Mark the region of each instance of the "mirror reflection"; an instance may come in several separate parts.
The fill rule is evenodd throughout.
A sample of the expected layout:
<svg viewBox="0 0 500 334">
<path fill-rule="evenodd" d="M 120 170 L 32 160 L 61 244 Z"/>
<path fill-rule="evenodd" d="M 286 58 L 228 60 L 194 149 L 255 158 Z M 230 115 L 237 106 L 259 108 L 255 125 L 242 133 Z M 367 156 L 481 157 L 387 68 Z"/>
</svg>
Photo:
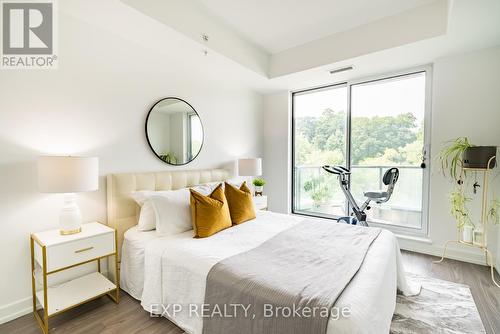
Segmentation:
<svg viewBox="0 0 500 334">
<path fill-rule="evenodd" d="M 158 158 L 167 163 L 173 165 L 183 165 L 188 163 L 194 159 L 200 152 L 203 142 L 203 129 L 200 118 L 195 110 L 190 104 L 183 100 L 178 98 L 164 98 L 158 102 L 151 108 L 146 121 L 146 133 L 147 139 L 151 148 Z"/>
</svg>

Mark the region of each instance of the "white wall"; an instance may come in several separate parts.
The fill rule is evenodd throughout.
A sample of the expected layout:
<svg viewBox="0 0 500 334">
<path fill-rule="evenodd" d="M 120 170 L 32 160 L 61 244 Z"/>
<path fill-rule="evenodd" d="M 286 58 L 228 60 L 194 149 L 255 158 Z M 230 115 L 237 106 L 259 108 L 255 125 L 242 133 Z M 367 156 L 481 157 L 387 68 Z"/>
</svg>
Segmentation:
<svg viewBox="0 0 500 334">
<path fill-rule="evenodd" d="M 133 171 L 157 171 L 176 169 L 161 162 L 149 149 L 144 132 L 144 124 L 149 108 L 162 97 L 177 96 L 191 103 L 201 118 L 205 132 L 205 141 L 202 151 L 194 162 L 178 169 L 197 169 L 218 167 L 241 156 L 262 156 L 262 96 L 253 92 L 237 79 L 239 73 L 233 62 L 215 54 L 205 57 L 199 45 L 118 2 L 94 2 L 85 7 L 78 1 L 60 1 L 59 6 L 59 68 L 55 70 L 0 71 L 0 235 L 2 239 L 0 243 L 0 323 L 31 310 L 31 284 L 30 277 L 29 232 L 57 228 L 62 199 L 60 194 L 41 194 L 37 192 L 36 157 L 43 154 L 65 154 L 98 156 L 100 160 L 100 187 L 98 192 L 78 194 L 78 199 L 85 221 L 106 221 L 105 185 L 104 178 L 107 173 Z"/>
<path fill-rule="evenodd" d="M 498 94 L 500 87 L 500 47 L 489 49 L 435 60 L 433 71 L 433 93 L 431 149 L 433 157 L 437 155 L 444 142 L 460 136 L 467 136 L 472 143 L 479 145 L 500 145 L 500 133 L 498 129 L 500 122 L 500 94 Z M 444 242 L 449 239 L 453 239 L 455 235 L 455 224 L 449 213 L 449 195 L 452 185 L 440 174 L 437 162 L 435 162 L 431 172 L 430 189 L 430 238 L 433 242 L 428 251 L 434 253 L 439 253 Z M 484 260 L 484 255 L 470 248 L 460 246 L 454 256 L 476 262 Z M 490 234 L 490 245 L 496 254 L 497 242 L 496 238 L 497 232 L 493 229 Z M 412 249 L 420 249 L 420 245 L 410 242 L 403 242 L 403 246 Z M 477 203 L 482 199 L 479 192 L 474 199 Z M 493 186 L 498 190 L 498 182 Z"/>
<path fill-rule="evenodd" d="M 500 47 L 439 59 L 434 62 L 433 69 L 431 154 L 435 156 L 445 141 L 461 136 L 467 136 L 474 143 L 480 145 L 500 145 Z M 285 182 L 290 182 L 290 177 L 284 174 L 282 168 L 287 165 L 284 161 L 288 143 L 283 140 L 286 130 L 282 128 L 289 123 L 290 112 L 288 105 L 288 92 L 265 96 L 265 129 L 264 172 L 267 178 L 266 190 L 269 195 L 270 209 L 288 213 L 286 204 L 290 202 L 288 198 L 290 192 L 286 190 Z M 436 162 L 432 160 L 430 196 L 430 216 L 429 241 L 400 240 L 401 247 L 431 254 L 441 254 L 443 244 L 446 240 L 455 238 L 455 224 L 449 213 L 449 192 L 452 184 L 440 174 Z M 484 255 L 465 247 L 450 251 L 449 256 L 473 262 L 484 262 Z M 496 255 L 496 246 L 500 239 L 496 240 L 497 232 L 494 227 L 490 234 L 490 245 Z M 498 183 L 495 189 L 500 190 Z M 496 194 L 500 196 L 500 191 Z"/>
<path fill-rule="evenodd" d="M 290 131 L 291 127 L 289 115 L 289 98 L 290 94 L 286 92 L 274 94 L 265 96 L 264 105 L 265 112 L 264 131 L 265 141 L 263 163 L 263 174 L 267 181 L 265 188 L 266 195 L 268 195 L 268 207 L 270 211 L 289 213 L 291 206 L 291 185 L 290 180 L 291 176 L 290 163 Z"/>
</svg>

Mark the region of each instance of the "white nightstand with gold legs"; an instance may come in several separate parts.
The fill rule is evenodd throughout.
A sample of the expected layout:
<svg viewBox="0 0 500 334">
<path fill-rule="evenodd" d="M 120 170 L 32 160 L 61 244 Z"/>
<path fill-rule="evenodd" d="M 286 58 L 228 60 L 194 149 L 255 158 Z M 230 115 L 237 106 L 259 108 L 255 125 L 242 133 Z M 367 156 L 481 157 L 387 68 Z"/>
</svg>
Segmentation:
<svg viewBox="0 0 500 334">
<path fill-rule="evenodd" d="M 49 318 L 107 294 L 115 303 L 119 303 L 119 277 L 117 249 L 117 231 L 100 223 L 95 222 L 82 225 L 82 231 L 76 234 L 68 235 L 61 235 L 58 230 L 45 231 L 31 234 L 30 242 L 31 248 L 31 263 L 33 302 L 33 313 L 40 327 L 45 334 L 49 333 Z M 96 261 L 97 271 L 54 286 L 48 286 L 48 276 L 70 268 Z M 101 260 L 114 255 L 114 262 L 108 261 L 108 267 L 114 267 L 113 283 L 101 273 Z M 41 269 L 41 282 L 42 288 L 37 291 L 36 272 L 37 264 Z M 41 306 L 41 313 L 37 309 L 37 304 Z"/>
<path fill-rule="evenodd" d="M 261 196 L 254 196 L 253 199 L 254 206 L 256 210 L 266 210 L 268 209 L 268 205 L 267 196 L 263 195 L 259 195 Z"/>
</svg>

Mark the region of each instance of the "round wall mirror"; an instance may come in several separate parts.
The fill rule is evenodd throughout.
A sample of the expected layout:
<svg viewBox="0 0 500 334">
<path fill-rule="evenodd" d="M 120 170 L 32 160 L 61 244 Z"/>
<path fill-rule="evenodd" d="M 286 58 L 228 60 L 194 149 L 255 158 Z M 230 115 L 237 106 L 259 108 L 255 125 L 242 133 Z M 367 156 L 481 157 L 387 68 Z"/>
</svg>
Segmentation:
<svg viewBox="0 0 500 334">
<path fill-rule="evenodd" d="M 146 136 L 150 147 L 157 157 L 164 162 L 173 165 L 184 165 L 194 160 L 202 148 L 204 135 L 203 128 L 200 118 L 195 109 L 188 103 L 180 98 L 168 97 L 161 100 L 154 104 L 148 114 L 146 121 Z"/>
</svg>

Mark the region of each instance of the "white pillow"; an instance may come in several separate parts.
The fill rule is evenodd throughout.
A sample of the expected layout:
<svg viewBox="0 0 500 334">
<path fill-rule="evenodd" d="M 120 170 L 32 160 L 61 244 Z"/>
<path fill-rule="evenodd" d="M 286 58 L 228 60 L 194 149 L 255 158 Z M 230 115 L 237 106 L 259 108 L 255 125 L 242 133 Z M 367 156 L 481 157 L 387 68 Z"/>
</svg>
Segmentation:
<svg viewBox="0 0 500 334">
<path fill-rule="evenodd" d="M 132 197 L 141 208 L 140 211 L 138 223 L 138 230 L 143 231 L 148 231 L 156 229 L 156 218 L 154 210 L 152 203 L 148 200 L 150 196 L 154 194 L 158 194 L 168 192 L 166 191 L 136 191 L 131 194 Z"/>
<path fill-rule="evenodd" d="M 192 229 L 190 207 L 190 195 L 188 187 L 183 189 L 166 191 L 139 191 L 131 193 L 133 198 L 141 208 L 138 224 L 138 230 L 147 231 L 157 229 L 158 234 L 162 235 L 166 235 L 185 232 L 186 231 Z M 218 184 L 206 184 L 193 187 L 193 189 L 204 195 L 210 194 Z"/>
<path fill-rule="evenodd" d="M 157 234 L 164 236 L 185 232 L 192 229 L 190 206 L 190 192 L 188 188 L 177 190 L 166 193 L 154 195 L 149 198 L 149 200 L 152 204 L 155 213 L 156 227 Z"/>
<path fill-rule="evenodd" d="M 242 180 L 239 178 L 235 178 L 225 181 L 228 183 L 239 189 L 243 183 L 243 182 L 247 181 L 247 185 L 249 185 L 248 181 L 246 180 Z"/>
</svg>

